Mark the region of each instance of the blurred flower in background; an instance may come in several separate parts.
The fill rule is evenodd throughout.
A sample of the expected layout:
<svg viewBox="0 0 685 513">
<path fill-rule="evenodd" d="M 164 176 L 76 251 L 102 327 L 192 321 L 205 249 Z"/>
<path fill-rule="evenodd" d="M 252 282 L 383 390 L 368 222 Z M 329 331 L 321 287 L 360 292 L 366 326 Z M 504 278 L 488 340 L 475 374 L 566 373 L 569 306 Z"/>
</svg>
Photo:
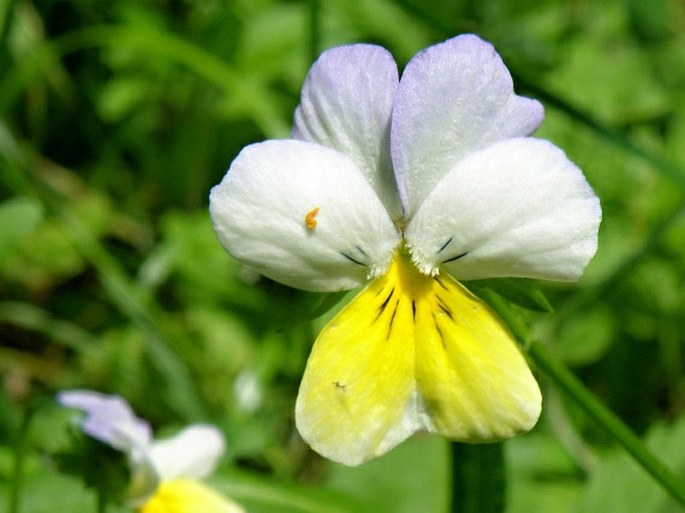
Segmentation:
<svg viewBox="0 0 685 513">
<path fill-rule="evenodd" d="M 225 441 L 221 432 L 213 426 L 198 424 L 189 426 L 171 438 L 154 440 L 149 424 L 136 416 L 126 401 L 122 397 L 86 390 L 62 391 L 57 396 L 58 402 L 64 406 L 80 410 L 86 414 L 78 423 L 85 434 L 126 455 L 130 472 L 130 478 L 126 492 L 126 502 L 142 513 L 193 513 L 197 512 L 240 513 L 244 511 L 241 507 L 200 482 L 214 471 L 225 449 Z"/>
</svg>

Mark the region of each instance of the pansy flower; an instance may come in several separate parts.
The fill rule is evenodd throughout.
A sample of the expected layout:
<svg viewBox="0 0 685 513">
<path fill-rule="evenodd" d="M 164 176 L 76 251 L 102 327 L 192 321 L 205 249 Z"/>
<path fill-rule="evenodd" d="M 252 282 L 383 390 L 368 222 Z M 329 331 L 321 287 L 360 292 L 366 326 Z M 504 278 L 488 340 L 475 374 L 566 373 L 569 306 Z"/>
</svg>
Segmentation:
<svg viewBox="0 0 685 513">
<path fill-rule="evenodd" d="M 213 426 L 200 424 L 190 426 L 169 439 L 153 440 L 149 424 L 135 415 L 126 401 L 118 396 L 83 390 L 60 392 L 57 397 L 58 402 L 64 406 L 81 410 L 86 414 L 79 424 L 85 434 L 127 455 L 131 471 L 131 483 L 129 489 L 129 503 L 141 513 L 205 513 L 209 511 L 220 513 L 244 513 L 242 508 L 205 485 L 200 481 L 213 472 L 225 448 L 225 441 L 220 431 Z"/>
<path fill-rule="evenodd" d="M 533 428 L 541 411 L 541 392 L 511 334 L 490 308 L 458 281 L 509 276 L 561 281 L 577 280 L 596 250 L 601 210 L 596 196 L 579 169 L 553 143 L 530 137 L 544 117 L 540 102 L 515 95 L 510 74 L 492 45 L 473 35 L 462 35 L 423 50 L 408 63 L 401 77 L 389 52 L 375 45 L 359 44 L 328 49 L 314 64 L 305 81 L 291 139 L 267 141 L 245 147 L 210 196 L 210 213 L 219 241 L 230 254 L 263 275 L 290 286 L 313 291 L 340 291 L 368 284 L 319 334 L 309 358 L 296 403 L 296 426 L 303 437 L 320 455 L 353 466 L 382 454 L 417 431 L 426 430 L 460 442 L 498 441 Z"/>
</svg>

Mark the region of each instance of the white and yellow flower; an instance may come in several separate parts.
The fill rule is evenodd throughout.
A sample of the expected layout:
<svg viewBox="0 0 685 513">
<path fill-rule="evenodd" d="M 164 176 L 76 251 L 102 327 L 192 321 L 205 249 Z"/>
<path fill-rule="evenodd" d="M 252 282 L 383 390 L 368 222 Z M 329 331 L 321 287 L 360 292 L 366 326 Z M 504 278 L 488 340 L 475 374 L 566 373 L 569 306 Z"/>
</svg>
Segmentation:
<svg viewBox="0 0 685 513">
<path fill-rule="evenodd" d="M 210 213 L 220 242 L 229 253 L 263 275 L 290 286 L 313 291 L 341 291 L 371 283 L 321 331 L 309 358 L 296 405 L 296 424 L 303 438 L 320 454 L 350 466 L 384 453 L 420 429 L 438 433 L 455 441 L 476 442 L 499 440 L 533 428 L 541 411 L 541 392 L 509 331 L 488 307 L 456 281 L 498 277 L 523 277 L 563 281 L 577 280 L 596 251 L 600 203 L 579 169 L 552 143 L 529 136 L 543 120 L 543 107 L 536 101 L 514 95 L 510 74 L 492 46 L 473 35 L 462 35 L 422 51 L 409 62 L 400 79 L 393 57 L 381 47 L 361 44 L 334 48 L 323 53 L 309 72 L 296 113 L 292 139 L 267 141 L 244 148 L 210 196 Z"/>
<path fill-rule="evenodd" d="M 200 481 L 213 472 L 225 449 L 225 442 L 222 434 L 215 426 L 199 424 L 190 426 L 171 438 L 159 440 L 153 440 L 149 424 L 135 416 L 127 402 L 120 397 L 87 390 L 63 391 L 56 397 L 62 405 L 83 411 L 85 415 L 81 422 L 81 429 L 88 435 L 126 454 L 131 468 L 131 482 L 128 499 L 129 503 L 141 513 L 245 513 L 241 507 L 205 485 Z"/>
</svg>

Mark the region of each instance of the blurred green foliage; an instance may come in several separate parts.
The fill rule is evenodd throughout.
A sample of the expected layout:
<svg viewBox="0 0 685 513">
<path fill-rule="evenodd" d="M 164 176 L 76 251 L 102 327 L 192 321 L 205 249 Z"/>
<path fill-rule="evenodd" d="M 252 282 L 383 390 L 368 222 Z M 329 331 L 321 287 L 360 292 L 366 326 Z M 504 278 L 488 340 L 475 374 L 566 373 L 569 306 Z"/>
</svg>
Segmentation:
<svg viewBox="0 0 685 513">
<path fill-rule="evenodd" d="M 383 44 L 403 66 L 417 50 L 460 32 L 475 32 L 494 43 L 511 69 L 521 94 L 542 95 L 548 117 L 538 134 L 560 145 L 583 170 L 602 201 L 604 213 L 598 253 L 580 284 L 564 287 L 540 283 L 521 300 L 536 312 L 520 312 L 535 334 L 634 430 L 647 436 L 664 461 L 685 477 L 683 411 L 685 404 L 685 95 L 685 6 L 677 0 L 534 1 L 296 0 L 0 0 L 0 377 L 0 503 L 10 493 L 16 452 L 25 453 L 19 511 L 91 511 L 94 503 L 82 485 L 40 462 L 51 429 L 24 430 L 39 406 L 57 390 L 76 386 L 122 394 L 160 431 L 198 420 L 213 421 L 227 433 L 230 450 L 212 484 L 247 506 L 250 512 L 447 512 L 450 496 L 450 465 L 445 441 L 421 436 L 360 469 L 346 469 L 319 459 L 298 438 L 292 420 L 294 400 L 309 348 L 322 321 L 318 316 L 340 298 L 298 292 L 253 275 L 226 255 L 215 240 L 206 209 L 208 189 L 220 180 L 233 157 L 249 142 L 288 135 L 299 90 L 313 55 L 332 45 L 361 41 Z M 645 513 L 675 511 L 677 507 L 552 386 L 545 386 L 546 407 L 540 425 L 530 434 L 505 443 L 506 512 L 640 511 Z M 521 297 L 514 283 L 499 291 L 509 299 Z"/>
</svg>

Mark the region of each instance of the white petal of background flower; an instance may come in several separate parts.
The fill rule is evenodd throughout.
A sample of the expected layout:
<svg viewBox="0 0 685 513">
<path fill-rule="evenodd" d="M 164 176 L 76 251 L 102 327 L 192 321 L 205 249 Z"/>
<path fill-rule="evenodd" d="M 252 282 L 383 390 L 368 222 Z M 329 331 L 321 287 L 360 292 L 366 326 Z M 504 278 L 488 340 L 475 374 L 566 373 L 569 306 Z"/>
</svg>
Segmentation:
<svg viewBox="0 0 685 513">
<path fill-rule="evenodd" d="M 405 234 L 415 263 L 424 272 L 443 267 L 457 279 L 474 279 L 500 277 L 526 277 L 560 281 L 577 280 L 597 249 L 597 235 L 601 214 L 599 201 L 578 168 L 556 147 L 547 141 L 530 138 L 518 138 L 497 143 L 464 159 L 436 186 L 407 227 Z"/>
<path fill-rule="evenodd" d="M 163 481 L 181 477 L 201 479 L 211 474 L 215 469 L 225 449 L 225 441 L 221 432 L 212 425 L 193 425 L 183 430 L 173 437 L 153 442 L 150 452 L 150 457 L 158 474 Z"/>
<path fill-rule="evenodd" d="M 462 35 L 426 49 L 415 56 L 408 64 L 402 76 L 393 111 L 391 134 L 392 157 L 401 198 L 407 218 L 411 218 L 421 203 L 442 177 L 469 153 L 501 140 L 531 134 L 543 120 L 543 108 L 539 102 L 514 95 L 511 76 L 492 45 L 473 35 Z"/>
<path fill-rule="evenodd" d="M 370 182 L 393 218 L 401 217 L 402 211 L 400 205 L 390 159 L 390 123 L 393 101 L 398 83 L 398 71 L 394 59 L 388 51 L 378 45 L 358 44 L 333 48 L 323 53 L 311 68 L 302 90 L 301 102 L 296 111 L 293 132 L 294 138 L 315 142 L 338 150 L 350 156 Z"/>
<path fill-rule="evenodd" d="M 128 454 L 136 461 L 146 450 L 151 441 L 151 430 L 149 424 L 135 416 L 128 403 L 121 397 L 87 390 L 61 391 L 57 396 L 57 400 L 62 405 L 84 411 L 86 415 L 82 422 L 82 428 L 85 433 L 94 438 Z"/>
<path fill-rule="evenodd" d="M 389 264 L 400 237 L 383 205 L 368 182 L 351 159 L 338 151 L 312 143 L 294 140 L 274 140 L 247 146 L 234 161 L 223 180 L 210 194 L 210 214 L 220 242 L 229 253 L 262 274 L 289 286 L 314 291 L 333 291 L 353 288 L 384 272 Z"/>
</svg>

